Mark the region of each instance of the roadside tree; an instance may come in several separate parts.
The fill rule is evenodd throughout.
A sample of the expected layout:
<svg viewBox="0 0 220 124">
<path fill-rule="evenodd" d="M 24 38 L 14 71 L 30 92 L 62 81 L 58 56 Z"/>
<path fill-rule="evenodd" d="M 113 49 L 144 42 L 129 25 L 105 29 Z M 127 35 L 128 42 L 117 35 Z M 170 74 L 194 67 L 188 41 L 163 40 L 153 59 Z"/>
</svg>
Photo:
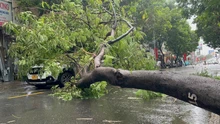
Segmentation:
<svg viewBox="0 0 220 124">
<path fill-rule="evenodd" d="M 168 37 L 166 41 L 166 46 L 168 50 L 169 50 L 176 55 L 176 61 L 180 58 L 178 57 L 182 57 L 183 54 L 186 53 L 190 52 L 196 49 L 199 39 L 195 32 L 191 30 L 190 26 L 189 25 L 186 20 L 186 19 L 183 18 L 181 14 L 181 10 L 179 9 L 174 9 L 172 12 L 172 17 L 171 24 L 172 22 L 172 27 L 168 32 Z"/>
<path fill-rule="evenodd" d="M 142 41 L 143 44 L 150 44 L 149 46 L 154 49 L 155 49 L 155 52 L 157 52 L 156 50 L 157 48 L 160 52 L 162 56 L 161 60 L 162 65 L 165 65 L 164 58 L 163 50 L 162 47 L 163 45 L 166 41 L 168 35 L 167 32 L 171 29 L 172 25 L 170 21 L 171 21 L 171 9 L 167 5 L 167 1 L 163 0 L 160 0 L 156 1 L 152 0 L 146 1 L 142 0 L 142 4 L 139 5 L 139 13 L 144 13 L 140 16 L 142 16 L 142 20 L 143 21 L 139 20 L 139 25 L 142 29 L 143 31 L 146 35 Z"/>
<path fill-rule="evenodd" d="M 203 38 L 205 42 L 205 43 L 214 48 L 220 47 L 220 39 L 219 35 L 220 31 L 220 17 L 219 19 L 220 13 L 220 2 L 217 0 L 209 0 L 211 1 L 203 0 L 177 0 L 178 3 L 180 7 L 184 9 L 183 13 L 184 13 L 185 16 L 189 18 L 193 16 L 195 17 L 194 23 L 197 25 L 197 29 L 196 32 L 198 35 L 198 36 Z"/>
<path fill-rule="evenodd" d="M 19 16 L 20 21 L 20 25 L 9 23 L 4 26 L 6 33 L 16 36 L 16 43 L 11 44 L 10 53 L 12 56 L 19 59 L 18 63 L 23 69 L 31 67 L 34 64 L 44 64 L 45 66 L 54 68 L 54 72 L 56 72 L 56 63 L 66 64 L 73 62 L 76 66 L 78 74 L 76 76 L 76 80 L 72 82 L 79 88 L 85 88 L 89 87 L 96 82 L 105 81 L 113 85 L 120 86 L 124 88 L 133 88 L 149 90 L 164 93 L 216 113 L 220 115 L 220 101 L 219 103 L 220 94 L 216 94 L 219 90 L 219 81 L 212 79 L 195 76 L 186 76 L 160 71 L 132 71 L 135 69 L 144 69 L 147 67 L 131 68 L 132 70 L 128 70 L 116 69 L 112 67 L 102 67 L 103 65 L 102 61 L 104 58 L 104 65 L 109 66 L 115 62 L 124 66 L 124 68 L 129 69 L 133 63 L 143 63 L 147 64 L 148 59 L 144 59 L 138 44 L 135 43 L 142 38 L 141 33 L 132 26 L 129 14 L 129 12 L 124 12 L 119 0 L 106 1 L 92 0 L 82 4 L 81 1 L 73 1 L 75 2 L 66 1 L 61 4 L 55 4 L 48 8 L 54 10 L 38 18 L 29 12 L 25 12 Z M 114 47 L 113 53 L 109 54 L 111 47 Z M 118 56 L 125 53 L 126 57 Z M 132 49 L 126 49 L 128 45 L 133 45 L 127 48 L 134 48 Z M 122 58 L 126 62 L 122 63 Z M 211 85 L 206 85 L 208 81 Z M 211 88 L 213 92 L 209 92 Z M 126 53 L 133 52 L 129 54 Z"/>
</svg>

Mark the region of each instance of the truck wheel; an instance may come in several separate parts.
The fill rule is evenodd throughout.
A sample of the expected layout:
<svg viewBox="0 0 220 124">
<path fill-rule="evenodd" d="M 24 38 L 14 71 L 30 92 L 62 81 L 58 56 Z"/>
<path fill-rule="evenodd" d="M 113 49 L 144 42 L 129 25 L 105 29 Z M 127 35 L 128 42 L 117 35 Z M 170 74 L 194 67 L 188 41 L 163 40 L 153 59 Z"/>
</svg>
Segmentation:
<svg viewBox="0 0 220 124">
<path fill-rule="evenodd" d="M 60 87 L 63 87 L 66 82 L 70 82 L 70 81 L 73 76 L 74 75 L 69 72 L 65 72 L 63 73 L 59 76 L 59 83 Z"/>
</svg>

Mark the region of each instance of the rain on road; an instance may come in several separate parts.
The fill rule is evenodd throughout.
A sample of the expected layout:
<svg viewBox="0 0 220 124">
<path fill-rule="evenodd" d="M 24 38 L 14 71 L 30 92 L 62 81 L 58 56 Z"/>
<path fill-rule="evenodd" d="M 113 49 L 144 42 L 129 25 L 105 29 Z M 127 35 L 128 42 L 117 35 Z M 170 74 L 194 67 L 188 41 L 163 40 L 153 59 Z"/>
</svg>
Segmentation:
<svg viewBox="0 0 220 124">
<path fill-rule="evenodd" d="M 50 89 L 36 89 L 35 87 L 27 85 L 25 82 L 4 82 L 0 84 L 0 124 L 7 124 L 11 123 L 18 124 L 83 124 L 110 124 L 114 123 L 123 124 L 169 124 L 206 124 L 210 122 L 210 115 L 211 113 L 207 111 L 192 105 L 175 99 L 171 97 L 160 98 L 149 100 L 145 100 L 138 98 L 136 98 L 134 93 L 137 89 L 122 89 L 118 87 L 109 86 L 109 93 L 103 97 L 99 99 L 73 99 L 72 101 L 66 102 L 53 97 L 48 95 L 51 93 Z M 173 71 L 185 73 L 192 73 L 202 69 L 201 64 L 196 66 L 192 66 L 179 68 L 173 68 L 168 71 Z M 216 70 L 216 68 L 211 65 L 205 67 L 212 71 L 213 68 Z"/>
</svg>

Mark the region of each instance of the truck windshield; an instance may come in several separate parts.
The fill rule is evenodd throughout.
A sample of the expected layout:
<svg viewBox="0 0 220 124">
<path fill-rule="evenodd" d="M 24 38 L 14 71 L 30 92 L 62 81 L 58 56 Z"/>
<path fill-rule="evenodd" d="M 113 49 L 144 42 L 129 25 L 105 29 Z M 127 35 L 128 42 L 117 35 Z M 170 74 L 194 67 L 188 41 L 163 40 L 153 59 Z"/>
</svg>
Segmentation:
<svg viewBox="0 0 220 124">
<path fill-rule="evenodd" d="M 41 69 L 43 68 L 39 67 L 36 67 L 38 68 L 32 68 L 29 70 L 29 74 L 40 74 L 42 70 Z"/>
</svg>

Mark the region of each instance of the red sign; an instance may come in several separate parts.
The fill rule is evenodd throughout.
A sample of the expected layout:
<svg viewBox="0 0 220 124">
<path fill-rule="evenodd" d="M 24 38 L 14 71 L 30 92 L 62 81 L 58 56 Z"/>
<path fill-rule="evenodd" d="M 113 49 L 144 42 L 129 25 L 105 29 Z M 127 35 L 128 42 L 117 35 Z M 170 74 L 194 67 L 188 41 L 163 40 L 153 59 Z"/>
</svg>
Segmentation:
<svg viewBox="0 0 220 124">
<path fill-rule="evenodd" d="M 158 49 L 156 48 L 154 48 L 155 59 L 158 60 Z"/>
<path fill-rule="evenodd" d="M 184 55 L 183 60 L 186 61 L 187 54 L 185 52 L 184 54 L 183 57 Z"/>
<path fill-rule="evenodd" d="M 12 6 L 11 2 L 6 2 L 2 0 L 0 0 L 0 26 L 2 26 L 5 22 L 12 21 L 12 8 L 11 10 Z"/>
<path fill-rule="evenodd" d="M 0 9 L 9 10 L 9 4 L 8 4 L 1 2 L 0 3 Z"/>
</svg>

